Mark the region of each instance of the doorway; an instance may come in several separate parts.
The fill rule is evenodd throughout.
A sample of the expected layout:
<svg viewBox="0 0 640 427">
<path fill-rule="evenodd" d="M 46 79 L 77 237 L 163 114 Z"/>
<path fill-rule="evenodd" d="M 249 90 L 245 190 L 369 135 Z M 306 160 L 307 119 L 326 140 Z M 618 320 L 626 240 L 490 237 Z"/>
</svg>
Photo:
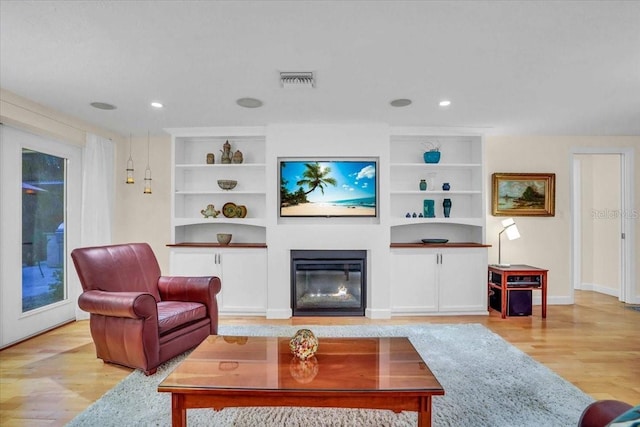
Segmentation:
<svg viewBox="0 0 640 427">
<path fill-rule="evenodd" d="M 68 249 L 78 245 L 81 180 L 81 148 L 49 139 L 3 125 L 0 129 L 1 170 L 0 221 L 2 239 L 0 245 L 0 289 L 2 313 L 0 317 L 0 347 L 6 346 L 75 319 L 75 290 L 69 286 L 68 271 Z"/>
<path fill-rule="evenodd" d="M 572 288 L 599 292 L 617 297 L 622 302 L 631 302 L 634 270 L 632 264 L 634 231 L 629 209 L 633 206 L 632 184 L 633 180 L 633 150 L 624 148 L 581 148 L 572 151 Z"/>
</svg>

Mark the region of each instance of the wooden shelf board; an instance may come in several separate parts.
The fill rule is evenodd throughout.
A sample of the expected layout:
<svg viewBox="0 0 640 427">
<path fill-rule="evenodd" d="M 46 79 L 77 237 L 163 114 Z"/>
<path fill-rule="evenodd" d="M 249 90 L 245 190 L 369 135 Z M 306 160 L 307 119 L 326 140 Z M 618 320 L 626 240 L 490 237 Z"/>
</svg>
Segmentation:
<svg viewBox="0 0 640 427">
<path fill-rule="evenodd" d="M 438 243 L 434 244 L 418 243 L 391 243 L 390 246 L 392 248 L 472 248 L 491 247 L 492 245 L 483 244 L 471 242 L 450 242 L 446 243 Z"/>
<path fill-rule="evenodd" d="M 265 248 L 267 247 L 266 243 L 232 243 L 225 245 L 219 243 L 209 242 L 180 242 L 182 243 L 168 244 L 165 246 L 172 247 L 177 247 L 200 248 Z"/>
</svg>

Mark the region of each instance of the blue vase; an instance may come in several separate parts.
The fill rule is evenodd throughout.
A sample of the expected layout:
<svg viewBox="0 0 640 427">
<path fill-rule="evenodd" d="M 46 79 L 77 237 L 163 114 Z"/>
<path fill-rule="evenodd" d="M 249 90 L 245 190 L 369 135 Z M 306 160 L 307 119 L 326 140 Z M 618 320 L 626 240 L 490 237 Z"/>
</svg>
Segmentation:
<svg viewBox="0 0 640 427">
<path fill-rule="evenodd" d="M 444 184 L 443 182 L 442 189 L 445 191 L 449 191 L 450 189 L 450 184 L 447 182 L 445 182 Z"/>
<path fill-rule="evenodd" d="M 423 156 L 425 163 L 438 163 L 440 159 L 441 153 L 438 151 L 426 151 L 428 152 L 424 152 Z"/>
<path fill-rule="evenodd" d="M 421 191 L 425 191 L 427 189 L 427 185 L 426 180 L 422 179 L 421 179 L 419 183 L 419 188 Z"/>
</svg>

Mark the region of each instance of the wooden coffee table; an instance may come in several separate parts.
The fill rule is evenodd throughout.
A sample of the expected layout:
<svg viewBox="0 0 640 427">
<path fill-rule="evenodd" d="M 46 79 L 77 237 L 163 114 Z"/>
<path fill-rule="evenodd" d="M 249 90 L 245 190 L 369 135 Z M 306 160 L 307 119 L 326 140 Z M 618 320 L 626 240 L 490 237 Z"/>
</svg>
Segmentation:
<svg viewBox="0 0 640 427">
<path fill-rule="evenodd" d="M 288 346 L 289 338 L 277 337 L 212 336 L 202 342 L 158 387 L 158 391 L 172 393 L 172 426 L 186 426 L 186 409 L 193 408 L 211 408 L 218 410 L 227 407 L 270 406 L 323 407 L 386 409 L 396 412 L 407 411 L 418 411 L 418 426 L 431 426 L 432 396 L 445 395 L 443 388 L 407 338 L 398 337 L 376 338 L 320 338 L 318 351 L 312 360 L 300 361 L 292 356 Z"/>
</svg>

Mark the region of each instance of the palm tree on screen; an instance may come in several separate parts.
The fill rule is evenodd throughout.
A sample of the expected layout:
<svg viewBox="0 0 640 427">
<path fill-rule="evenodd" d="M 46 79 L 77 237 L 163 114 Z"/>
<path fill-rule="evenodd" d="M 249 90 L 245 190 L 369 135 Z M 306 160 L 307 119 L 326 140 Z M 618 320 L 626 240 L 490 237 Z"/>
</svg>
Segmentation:
<svg viewBox="0 0 640 427">
<path fill-rule="evenodd" d="M 302 175 L 304 178 L 296 182 L 296 185 L 301 186 L 305 185 L 309 187 L 309 190 L 304 193 L 305 195 L 310 193 L 319 188 L 324 195 L 324 188 L 328 185 L 337 186 L 337 182 L 334 178 L 330 177 L 331 169 L 330 167 L 322 167 L 319 163 L 315 162 L 316 163 L 305 163 L 306 168 Z"/>
</svg>

